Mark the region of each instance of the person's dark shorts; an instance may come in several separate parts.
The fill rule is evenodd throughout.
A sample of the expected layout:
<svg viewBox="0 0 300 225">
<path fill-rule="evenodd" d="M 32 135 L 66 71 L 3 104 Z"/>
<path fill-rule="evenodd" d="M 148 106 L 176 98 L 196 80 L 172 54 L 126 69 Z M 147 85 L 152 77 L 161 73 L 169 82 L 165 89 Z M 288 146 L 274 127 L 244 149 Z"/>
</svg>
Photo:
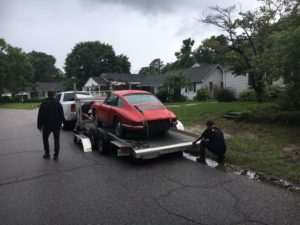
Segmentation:
<svg viewBox="0 0 300 225">
<path fill-rule="evenodd" d="M 226 151 L 227 150 L 223 148 L 225 147 L 221 147 L 205 141 L 202 141 L 202 142 L 205 147 L 206 148 L 211 152 L 217 155 L 224 155 Z"/>
</svg>

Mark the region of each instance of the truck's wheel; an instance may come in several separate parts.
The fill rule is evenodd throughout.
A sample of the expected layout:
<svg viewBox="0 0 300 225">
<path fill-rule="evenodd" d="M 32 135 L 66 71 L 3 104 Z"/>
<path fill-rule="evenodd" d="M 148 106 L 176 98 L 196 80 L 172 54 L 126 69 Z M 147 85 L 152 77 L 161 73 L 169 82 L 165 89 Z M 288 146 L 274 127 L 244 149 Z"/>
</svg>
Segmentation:
<svg viewBox="0 0 300 225">
<path fill-rule="evenodd" d="M 66 130 L 65 131 L 71 128 L 68 127 L 70 127 L 69 123 L 67 123 L 69 122 L 64 119 L 63 120 L 62 125 L 62 130 Z"/>
<path fill-rule="evenodd" d="M 120 119 L 116 118 L 114 122 L 114 126 L 115 132 L 116 135 L 121 138 L 125 136 L 125 132 L 123 128 L 122 129 L 122 125 Z"/>
<path fill-rule="evenodd" d="M 91 142 L 92 151 L 93 150 L 98 150 L 97 138 L 97 134 L 94 128 L 90 128 L 88 135 Z"/>
<path fill-rule="evenodd" d="M 101 130 L 96 131 L 98 132 L 97 137 L 97 144 L 99 153 L 105 155 L 103 154 L 107 154 L 109 149 L 109 138 L 108 134 L 105 131 Z"/>
</svg>

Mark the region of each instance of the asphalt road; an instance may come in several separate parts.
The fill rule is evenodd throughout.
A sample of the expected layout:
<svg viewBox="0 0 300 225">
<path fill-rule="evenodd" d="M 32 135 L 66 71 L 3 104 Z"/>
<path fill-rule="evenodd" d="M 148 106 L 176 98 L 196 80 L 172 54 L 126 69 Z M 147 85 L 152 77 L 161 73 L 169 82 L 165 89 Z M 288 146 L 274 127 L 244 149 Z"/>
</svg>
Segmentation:
<svg viewBox="0 0 300 225">
<path fill-rule="evenodd" d="M 126 158 L 118 158 L 114 155 L 102 156 L 96 152 L 84 153 L 78 146 L 74 145 L 72 132 L 61 132 L 61 152 L 59 161 L 43 159 L 42 137 L 36 128 L 36 122 L 37 110 L 0 110 L 0 225 L 7 225 L 78 225 L 117 224 L 213 224 L 300 224 L 300 195 L 274 186 L 253 180 L 232 173 L 202 165 L 186 159 L 173 156 L 144 161 L 136 161 Z M 51 149 L 53 154 L 53 140 L 50 136 Z"/>
</svg>

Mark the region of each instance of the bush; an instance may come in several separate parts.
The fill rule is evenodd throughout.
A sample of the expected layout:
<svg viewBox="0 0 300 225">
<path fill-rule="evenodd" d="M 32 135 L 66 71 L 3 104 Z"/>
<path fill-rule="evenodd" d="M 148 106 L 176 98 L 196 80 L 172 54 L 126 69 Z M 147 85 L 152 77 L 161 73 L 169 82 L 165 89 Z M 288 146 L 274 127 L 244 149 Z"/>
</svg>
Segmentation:
<svg viewBox="0 0 300 225">
<path fill-rule="evenodd" d="M 161 90 L 160 90 L 156 93 L 155 94 L 158 99 L 160 99 L 160 101 L 165 102 L 170 102 L 172 98 L 170 94 L 169 94 L 167 90 L 163 89 Z"/>
<path fill-rule="evenodd" d="M 214 92 L 214 98 L 219 102 L 231 102 L 235 100 L 234 94 L 232 90 L 228 89 L 224 88 L 226 89 L 215 89 Z"/>
<path fill-rule="evenodd" d="M 209 98 L 209 93 L 207 89 L 203 88 L 199 89 L 198 89 L 195 98 L 194 96 L 194 100 L 201 101 L 207 101 Z"/>
<path fill-rule="evenodd" d="M 281 87 L 277 85 L 268 85 L 270 86 L 266 86 L 264 90 L 264 98 L 267 99 L 277 99 L 282 96 L 284 89 Z"/>
<path fill-rule="evenodd" d="M 41 103 L 43 99 L 26 99 L 28 100 L 24 100 L 24 102 L 29 103 Z"/>
<path fill-rule="evenodd" d="M 247 112 L 243 113 L 238 117 L 238 121 L 242 121 L 256 123 L 276 124 L 289 125 L 296 126 L 300 126 L 300 112 L 298 111 L 283 111 L 285 112 L 275 111 L 271 112 L 267 111 L 269 112 Z"/>
<path fill-rule="evenodd" d="M 238 96 L 239 101 L 255 101 L 256 99 L 256 95 L 255 91 L 251 88 L 247 88 L 249 89 L 246 89 L 241 92 L 240 91 L 239 98 Z"/>
</svg>

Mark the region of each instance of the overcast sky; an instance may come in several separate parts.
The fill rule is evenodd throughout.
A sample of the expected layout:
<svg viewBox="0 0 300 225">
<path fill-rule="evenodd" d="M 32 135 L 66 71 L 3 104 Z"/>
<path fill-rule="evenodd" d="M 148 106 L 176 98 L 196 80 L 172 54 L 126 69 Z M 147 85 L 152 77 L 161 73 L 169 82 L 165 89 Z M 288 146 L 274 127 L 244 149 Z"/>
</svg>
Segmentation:
<svg viewBox="0 0 300 225">
<path fill-rule="evenodd" d="M 127 55 L 131 64 L 131 73 L 137 73 L 141 67 L 146 66 L 155 58 L 160 58 L 165 63 L 175 61 L 174 53 L 180 49 L 183 40 L 189 37 L 195 40 L 194 48 L 200 45 L 202 40 L 213 35 L 217 35 L 221 32 L 215 27 L 204 24 L 197 20 L 209 6 L 213 6 L 217 4 L 223 8 L 235 4 L 240 4 L 242 10 L 253 9 L 257 7 L 257 0 L 251 0 L 162 0 L 41 0 L 0 0 L 0 36 L 13 46 L 22 48 L 26 53 L 33 50 L 53 55 L 57 60 L 56 66 L 63 69 L 66 56 L 71 52 L 76 43 L 87 41 L 98 41 L 112 45 L 117 55 L 122 54 Z"/>
</svg>

